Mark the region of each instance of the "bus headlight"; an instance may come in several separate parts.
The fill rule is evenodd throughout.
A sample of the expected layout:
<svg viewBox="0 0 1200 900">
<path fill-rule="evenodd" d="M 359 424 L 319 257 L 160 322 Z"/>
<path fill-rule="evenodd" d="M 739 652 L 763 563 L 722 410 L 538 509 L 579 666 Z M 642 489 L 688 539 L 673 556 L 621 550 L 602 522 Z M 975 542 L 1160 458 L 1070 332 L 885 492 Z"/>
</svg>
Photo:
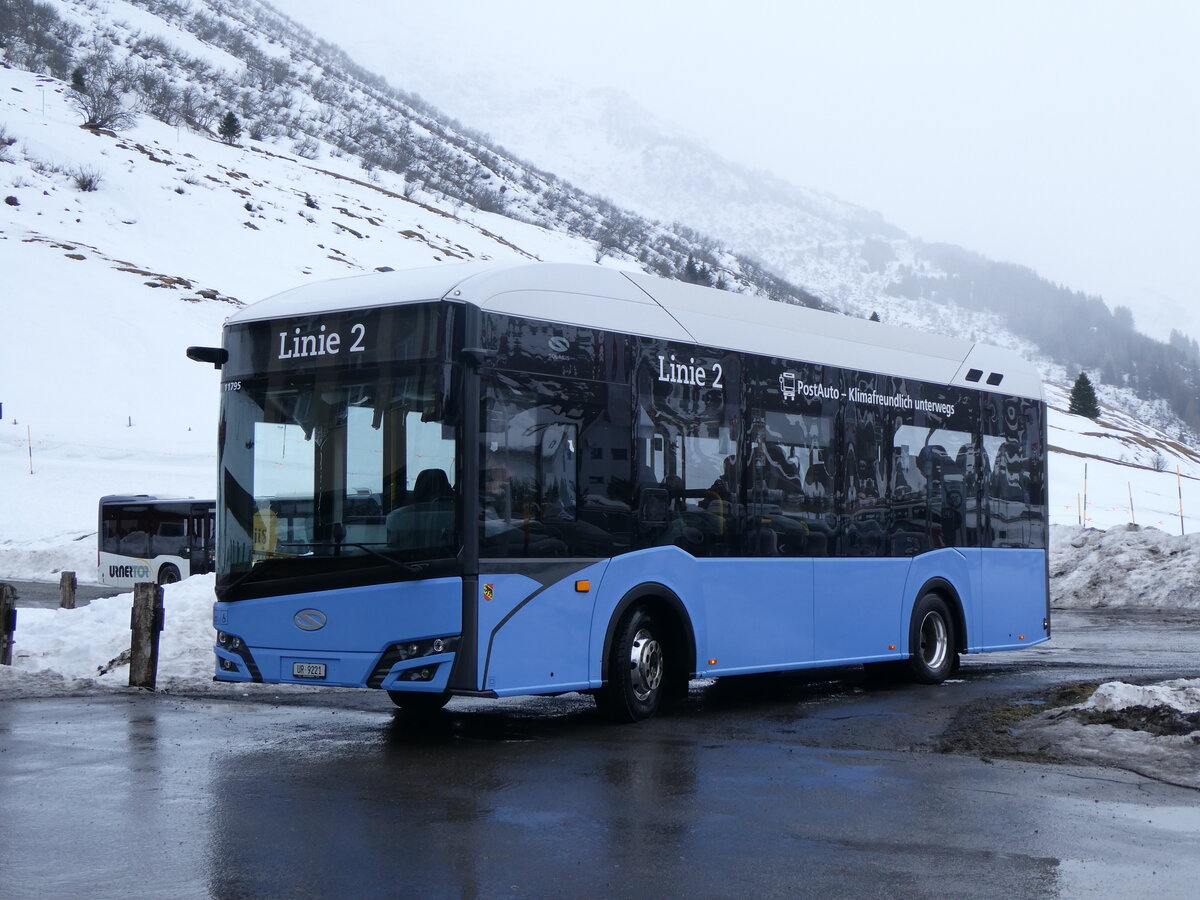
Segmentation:
<svg viewBox="0 0 1200 900">
<path fill-rule="evenodd" d="M 238 650 L 241 646 L 241 640 L 236 636 L 219 631 L 217 635 L 217 644 L 223 648 L 232 651 Z"/>
</svg>

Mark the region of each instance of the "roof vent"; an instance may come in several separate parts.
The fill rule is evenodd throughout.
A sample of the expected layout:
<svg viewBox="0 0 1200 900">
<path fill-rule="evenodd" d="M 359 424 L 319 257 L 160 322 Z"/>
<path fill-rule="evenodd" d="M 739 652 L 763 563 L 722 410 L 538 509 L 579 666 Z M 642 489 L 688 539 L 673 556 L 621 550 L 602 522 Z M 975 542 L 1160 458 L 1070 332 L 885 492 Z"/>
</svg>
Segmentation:
<svg viewBox="0 0 1200 900">
<path fill-rule="evenodd" d="M 981 378 L 983 374 L 981 370 L 973 368 L 968 371 L 965 377 L 966 380 L 970 382 L 978 382 Z"/>
<path fill-rule="evenodd" d="M 997 386 L 1003 381 L 1004 374 L 992 372 L 987 379 L 987 384 L 991 386 Z"/>
</svg>

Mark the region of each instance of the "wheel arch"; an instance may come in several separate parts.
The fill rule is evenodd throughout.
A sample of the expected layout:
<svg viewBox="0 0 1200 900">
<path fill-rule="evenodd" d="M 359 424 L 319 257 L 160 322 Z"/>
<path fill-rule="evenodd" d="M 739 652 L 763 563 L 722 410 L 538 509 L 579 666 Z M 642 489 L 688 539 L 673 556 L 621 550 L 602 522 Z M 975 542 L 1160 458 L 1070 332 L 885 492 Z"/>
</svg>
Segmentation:
<svg viewBox="0 0 1200 900">
<path fill-rule="evenodd" d="M 609 618 L 603 643 L 601 661 L 601 680 L 606 683 L 609 678 L 609 668 L 613 643 L 618 625 L 631 608 L 638 604 L 644 604 L 648 609 L 667 613 L 672 636 L 681 645 L 687 661 L 687 678 L 695 677 L 696 641 L 691 618 L 683 602 L 673 590 L 660 583 L 648 582 L 639 585 L 627 591 L 616 605 Z"/>
<path fill-rule="evenodd" d="M 164 559 L 152 565 L 151 578 L 155 584 L 161 585 L 165 583 L 178 583 L 184 579 L 182 567 L 170 559 Z M 162 581 L 164 574 L 168 569 L 175 575 L 174 580 L 167 582 Z"/>
<path fill-rule="evenodd" d="M 912 652 L 915 623 L 912 618 L 912 613 L 921 597 L 928 593 L 933 593 L 941 597 L 948 607 L 954 623 L 956 650 L 961 653 L 967 652 L 967 628 L 965 614 L 959 592 L 949 580 L 939 575 L 926 580 L 914 595 L 909 610 L 908 639 L 909 644 L 908 651 Z"/>
</svg>

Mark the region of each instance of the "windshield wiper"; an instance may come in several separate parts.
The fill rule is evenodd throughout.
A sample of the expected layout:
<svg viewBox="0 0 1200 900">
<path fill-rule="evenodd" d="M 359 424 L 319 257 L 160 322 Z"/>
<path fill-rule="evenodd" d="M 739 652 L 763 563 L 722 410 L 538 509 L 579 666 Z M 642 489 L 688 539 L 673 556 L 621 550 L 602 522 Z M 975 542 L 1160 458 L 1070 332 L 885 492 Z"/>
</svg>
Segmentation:
<svg viewBox="0 0 1200 900">
<path fill-rule="evenodd" d="M 406 563 L 378 551 L 366 544 L 353 542 L 342 542 L 336 545 L 340 547 L 346 546 L 358 548 L 374 556 L 384 560 L 390 564 L 413 574 L 417 574 L 423 571 L 427 564 Z"/>
<path fill-rule="evenodd" d="M 427 563 L 406 563 L 375 549 L 370 545 L 357 542 L 334 542 L 333 545 L 339 552 L 341 547 L 354 547 L 385 561 L 390 565 L 413 574 L 418 574 L 426 569 Z M 315 542 L 311 543 L 288 541 L 286 545 L 290 548 L 324 548 L 330 546 L 330 542 Z M 338 554 L 333 556 L 320 558 L 337 558 Z M 304 557 L 291 557 L 295 559 Z"/>
</svg>

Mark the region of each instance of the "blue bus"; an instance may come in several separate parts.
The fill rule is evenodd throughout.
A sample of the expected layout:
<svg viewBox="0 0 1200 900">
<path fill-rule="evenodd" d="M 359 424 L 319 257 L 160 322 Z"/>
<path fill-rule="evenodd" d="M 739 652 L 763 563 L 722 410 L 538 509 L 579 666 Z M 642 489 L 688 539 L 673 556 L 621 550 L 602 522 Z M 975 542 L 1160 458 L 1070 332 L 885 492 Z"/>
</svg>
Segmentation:
<svg viewBox="0 0 1200 900">
<path fill-rule="evenodd" d="M 435 710 L 453 696 L 493 697 L 588 691 L 615 721 L 641 721 L 686 693 L 689 679 L 858 664 L 932 684 L 947 678 L 965 653 L 1030 647 L 1050 637 L 1047 561 L 1045 408 L 1039 373 L 1009 350 L 600 266 L 470 263 L 360 276 L 299 287 L 245 308 L 226 323 L 222 348 L 191 347 L 189 356 L 221 369 L 215 670 L 218 681 L 290 682 L 384 689 L 402 709 Z"/>
</svg>

